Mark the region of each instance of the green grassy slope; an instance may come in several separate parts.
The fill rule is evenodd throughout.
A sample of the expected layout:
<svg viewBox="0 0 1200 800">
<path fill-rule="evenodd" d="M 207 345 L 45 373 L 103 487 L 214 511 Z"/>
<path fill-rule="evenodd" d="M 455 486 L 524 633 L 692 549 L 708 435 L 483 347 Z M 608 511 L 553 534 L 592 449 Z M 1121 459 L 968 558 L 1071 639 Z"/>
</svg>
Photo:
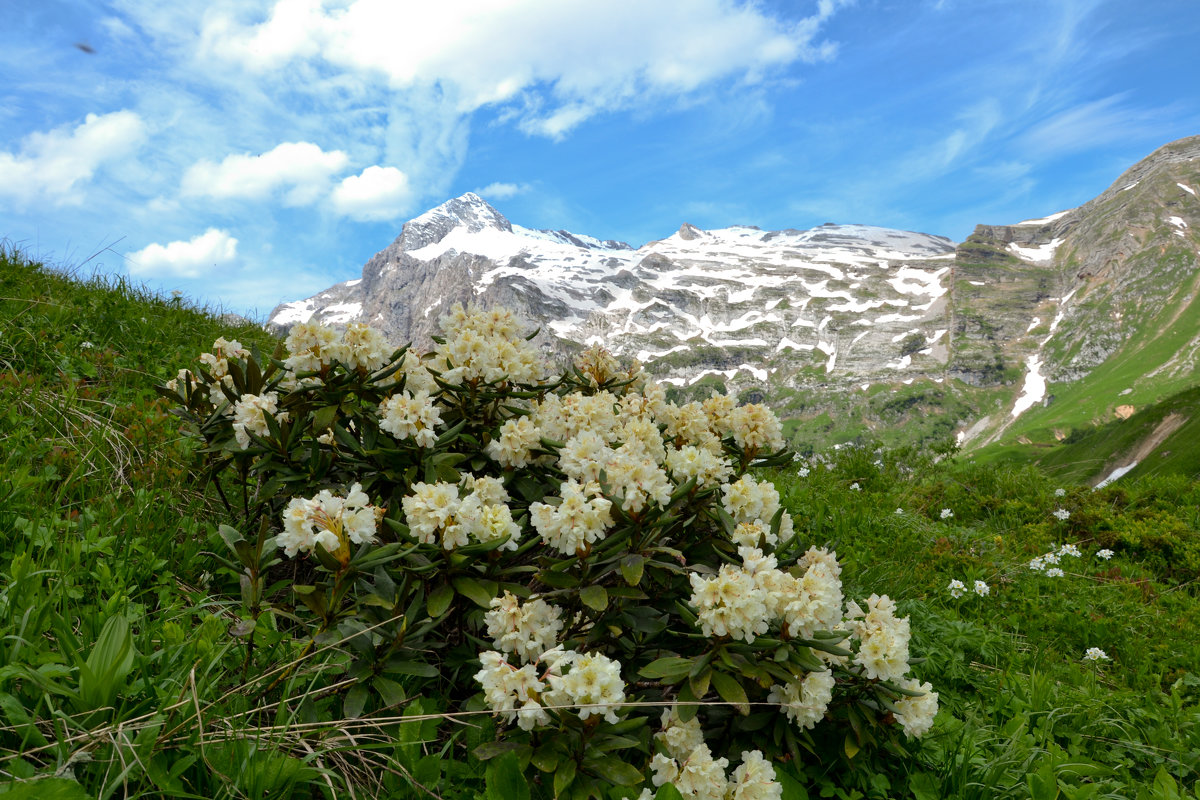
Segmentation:
<svg viewBox="0 0 1200 800">
<path fill-rule="evenodd" d="M 254 327 L 230 328 L 211 315 L 116 281 L 77 282 L 9 252 L 0 252 L 0 671 L 0 797 L 279 798 L 404 797 L 500 797 L 479 763 L 451 762 L 431 727 L 344 719 L 344 688 L 330 688 L 317 662 L 276 687 L 271 683 L 299 654 L 291 637 L 263 631 L 251 653 L 238 634 L 240 591 L 236 573 L 222 566 L 216 527 L 225 512 L 194 480 L 192 448 L 151 388 L 223 336 L 268 349 L 273 341 Z M 858 753 L 844 771 L 809 763 L 786 763 L 785 800 L 816 798 L 1122 798 L 1152 800 L 1200 796 L 1200 486 L 1192 479 L 1156 476 L 1094 493 L 1027 466 L 935 462 L 922 452 L 851 448 L 772 475 L 805 543 L 837 547 L 849 597 L 887 591 L 911 619 L 917 673 L 937 689 L 943 710 L 928 737 L 894 752 Z M 933 402 L 931 385 L 863 398 L 898 416 Z M 1027 561 L 1067 542 L 1080 547 L 1080 558 L 1064 557 L 1062 578 L 1031 572 Z M 945 587 L 952 578 L 988 583 L 989 595 L 951 599 Z M 440 763 L 426 791 L 414 788 L 413 772 L 428 765 Z M 1102 647 L 1112 659 L 1091 665 L 1080 660 L 1088 647 Z M 551 787 L 534 782 L 530 798 L 550 798 Z M 1096 557 L 1101 546 L 1116 551 L 1110 562 Z"/>
</svg>

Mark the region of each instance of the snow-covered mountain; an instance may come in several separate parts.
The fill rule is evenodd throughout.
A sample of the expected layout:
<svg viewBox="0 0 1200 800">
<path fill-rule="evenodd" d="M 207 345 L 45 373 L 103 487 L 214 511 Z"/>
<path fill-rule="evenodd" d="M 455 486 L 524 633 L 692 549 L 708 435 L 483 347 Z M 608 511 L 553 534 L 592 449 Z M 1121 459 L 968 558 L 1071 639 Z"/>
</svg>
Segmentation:
<svg viewBox="0 0 1200 800">
<path fill-rule="evenodd" d="M 454 301 L 499 302 L 518 309 L 561 344 L 601 342 L 616 353 L 640 359 L 668 382 L 690 384 L 711 373 L 766 380 L 776 360 L 818 365 L 827 373 L 865 374 L 889 363 L 894 370 L 907 370 L 916 354 L 932 355 L 945 332 L 943 301 L 956 245 L 946 238 L 864 225 L 824 225 L 811 230 L 764 231 L 747 225 L 707 231 L 685 224 L 671 236 L 634 249 L 627 244 L 561 231 L 532 230 L 511 223 L 478 195 L 467 193 L 406 223 L 399 237 L 365 266 L 362 278 L 341 284 L 306 300 L 284 304 L 273 311 L 269 323 L 282 327 L 311 319 L 330 323 L 369 322 L 384 329 L 394 340 L 427 343 L 438 318 Z M 910 353 L 901 353 L 897 343 L 911 336 L 924 337 Z"/>
<path fill-rule="evenodd" d="M 543 347 L 564 354 L 596 341 L 618 354 L 642 361 L 650 373 L 685 397 L 705 396 L 714 388 L 770 400 L 808 441 L 834 441 L 874 431 L 901 429 L 910 440 L 957 436 L 961 442 L 986 442 L 1038 419 L 1056 437 L 1070 432 L 1047 407 L 1082 381 L 1096 383 L 1093 422 L 1193 384 L 1200 365 L 1200 136 L 1166 145 L 1128 170 L 1105 193 L 1077 208 L 1011 225 L 979 225 L 966 241 L 864 225 L 826 224 L 810 230 L 765 231 L 745 225 L 705 231 L 684 223 L 672 236 L 637 247 L 564 231 L 533 230 L 512 223 L 479 196 L 466 193 L 408 222 L 394 241 L 365 264 L 361 277 L 274 309 L 268 323 L 279 330 L 309 319 L 338 325 L 361 320 L 382 328 L 395 342 L 428 346 L 440 316 L 456 301 L 507 305 L 540 327 Z"/>
</svg>

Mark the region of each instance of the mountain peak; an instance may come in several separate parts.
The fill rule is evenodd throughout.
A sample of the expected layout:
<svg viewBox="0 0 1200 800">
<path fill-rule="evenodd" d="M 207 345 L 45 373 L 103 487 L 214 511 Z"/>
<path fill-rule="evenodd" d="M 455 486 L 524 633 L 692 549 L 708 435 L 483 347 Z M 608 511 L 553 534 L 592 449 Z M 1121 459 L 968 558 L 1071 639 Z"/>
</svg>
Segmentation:
<svg viewBox="0 0 1200 800">
<path fill-rule="evenodd" d="M 512 233 L 512 225 L 503 215 L 478 195 L 470 191 L 460 196 L 447 201 L 404 224 L 399 242 L 404 250 L 412 251 L 441 241 L 454 230 L 462 230 L 473 234 L 489 228 Z"/>
</svg>

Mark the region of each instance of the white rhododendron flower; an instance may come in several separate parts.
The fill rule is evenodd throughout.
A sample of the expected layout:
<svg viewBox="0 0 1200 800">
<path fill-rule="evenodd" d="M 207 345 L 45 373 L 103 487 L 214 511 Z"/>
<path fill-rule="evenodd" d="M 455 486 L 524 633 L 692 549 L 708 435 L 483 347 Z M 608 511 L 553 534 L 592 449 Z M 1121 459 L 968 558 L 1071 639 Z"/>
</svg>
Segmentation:
<svg viewBox="0 0 1200 800">
<path fill-rule="evenodd" d="M 696 798 L 696 800 L 725 800 L 728 784 L 725 771 L 728 766 L 728 758 L 714 759 L 707 744 L 702 744 L 678 762 L 659 753 L 651 762 L 652 781 L 656 787 L 669 782 L 673 784 L 685 798 Z"/>
<path fill-rule="evenodd" d="M 561 609 L 540 599 L 531 599 L 522 604 L 511 592 L 505 590 L 504 595 L 491 599 L 491 608 L 484 617 L 488 633 L 498 650 L 518 655 L 525 662 L 535 661 L 543 653 L 552 648 L 563 628 Z"/>
<path fill-rule="evenodd" d="M 403 498 L 402 505 L 410 532 L 422 544 L 440 544 L 445 551 L 468 545 L 472 539 L 480 543 L 508 539 L 499 549 L 516 550 L 522 530 L 512 518 L 511 511 L 505 503 L 508 495 L 496 479 L 465 476 L 460 485 L 443 482 L 433 484 L 417 483 L 411 487 L 412 494 Z"/>
<path fill-rule="evenodd" d="M 868 679 L 897 680 L 903 677 L 908 670 L 909 644 L 911 633 L 908 617 L 895 617 L 895 602 L 888 597 L 873 594 L 867 601 L 867 612 L 863 611 L 856 603 L 851 602 L 847 616 L 854 628 L 860 641 L 859 651 L 854 658 L 854 663 L 862 667 Z"/>
<path fill-rule="evenodd" d="M 747 473 L 735 483 L 722 486 L 723 497 L 722 502 L 725 509 L 736 522 L 752 522 L 756 520 L 770 521 L 779 508 L 779 495 L 774 486 L 766 480 L 760 483 Z"/>
<path fill-rule="evenodd" d="M 442 379 L 449 383 L 467 383 L 481 380 L 486 383 L 505 381 L 527 383 L 539 380 L 544 375 L 544 362 L 532 345 L 523 338 L 522 331 L 525 326 L 511 311 L 499 307 L 486 312 L 472 305 L 465 307 L 456 303 L 449 313 L 439 319 L 445 340 L 435 348 L 432 367 L 442 372 Z"/>
<path fill-rule="evenodd" d="M 379 427 L 399 440 L 412 439 L 419 447 L 431 447 L 436 443 L 438 436 L 436 429 L 441 423 L 440 411 L 426 391 L 419 391 L 414 394 L 403 392 L 388 397 L 379 405 L 380 419 Z"/>
<path fill-rule="evenodd" d="M 748 404 L 734 409 L 729 418 L 732 435 L 738 446 L 747 451 L 761 452 L 775 452 L 783 448 L 782 425 L 773 411 L 764 405 L 756 404 Z"/>
<path fill-rule="evenodd" d="M 787 683 L 785 686 L 773 685 L 767 698 L 768 702 L 780 704 L 782 709 L 789 719 L 802 729 L 811 729 L 822 720 L 832 697 L 835 680 L 831 671 L 808 672 L 803 679 Z"/>
<path fill-rule="evenodd" d="M 676 708 L 672 707 L 663 711 L 660 719 L 662 728 L 660 732 L 655 734 L 655 740 L 661 744 L 671 758 L 681 760 L 685 759 L 694 750 L 704 743 L 703 735 L 698 717 L 693 717 L 685 723 L 681 720 Z"/>
<path fill-rule="evenodd" d="M 492 440 L 485 449 L 487 455 L 505 467 L 518 468 L 526 466 L 531 461 L 531 450 L 539 445 L 544 434 L 530 417 L 522 416 L 507 420 L 501 427 L 498 438 Z"/>
<path fill-rule="evenodd" d="M 547 672 L 546 681 L 552 689 L 545 694 L 545 704 L 550 707 L 574 707 L 580 719 L 585 720 L 591 716 L 602 717 L 611 724 L 619 722 L 617 712 L 619 705 L 625 702 L 625 685 L 620 673 L 621 666 L 619 662 L 599 653 L 578 653 L 568 651 L 557 657 Z"/>
<path fill-rule="evenodd" d="M 756 636 L 766 634 L 768 629 L 767 593 L 756 584 L 754 577 L 742 569 L 727 564 L 722 566 L 716 576 L 706 577 L 694 572 L 688 576 L 693 590 L 689 603 L 697 610 L 698 621 L 705 636 L 729 636 L 752 643 Z"/>
<path fill-rule="evenodd" d="M 529 508 L 531 522 L 546 543 L 565 555 L 577 555 L 592 543 L 603 538 L 608 527 L 613 524 L 611 513 L 612 502 L 599 495 L 599 487 L 594 484 L 581 484 L 572 479 L 560 485 L 560 502 L 557 506 L 539 502 L 532 503 Z"/>
<path fill-rule="evenodd" d="M 370 372 L 378 370 L 386 365 L 395 349 L 386 340 L 381 332 L 364 323 L 349 323 L 340 338 L 330 350 L 330 359 L 338 361 L 350 369 L 362 369 Z"/>
<path fill-rule="evenodd" d="M 336 331 L 331 328 L 315 323 L 301 323 L 292 327 L 285 342 L 289 357 L 284 362 L 288 369 L 294 372 L 315 372 L 330 364 L 338 350 L 340 339 Z"/>
<path fill-rule="evenodd" d="M 246 394 L 241 396 L 236 404 L 232 407 L 233 425 L 232 425 L 236 440 L 243 450 L 251 445 L 250 433 L 263 437 L 269 436 L 270 431 L 267 421 L 268 416 L 274 417 L 279 422 L 286 422 L 289 418 L 288 412 L 278 413 L 278 395 L 272 391 L 259 395 Z"/>
<path fill-rule="evenodd" d="M 782 800 L 782 787 L 775 779 L 775 772 L 772 765 L 759 750 L 741 752 L 742 762 L 734 772 L 729 782 L 726 797 L 730 800 Z"/>
<path fill-rule="evenodd" d="M 509 664 L 500 652 L 485 652 L 480 655 L 481 669 L 473 676 L 482 686 L 486 703 L 508 723 L 516 719 L 520 728 L 527 731 L 550 723 L 550 716 L 539 701 L 539 695 L 546 690 L 546 684 L 539 679 L 535 666 L 528 664 L 518 668 Z"/>
<path fill-rule="evenodd" d="M 722 485 L 732 475 L 732 465 L 718 453 L 692 445 L 686 445 L 678 450 L 671 449 L 666 454 L 666 466 L 679 485 L 695 477 L 698 486 L 702 488 L 715 488 Z"/>
<path fill-rule="evenodd" d="M 276 540 L 289 558 L 299 553 L 309 553 L 318 544 L 333 553 L 352 544 L 362 544 L 375 541 L 378 523 L 383 514 L 383 510 L 369 504 L 369 499 L 356 482 L 344 498 L 323 490 L 310 499 L 293 498 L 283 512 L 283 531 Z"/>
<path fill-rule="evenodd" d="M 896 719 L 901 725 L 906 736 L 910 738 L 920 738 L 931 728 L 938 709 L 939 694 L 933 691 L 930 682 L 923 683 L 911 678 L 906 678 L 898 682 L 901 687 L 907 690 L 924 692 L 920 697 L 901 696 L 894 704 L 897 708 Z"/>
</svg>

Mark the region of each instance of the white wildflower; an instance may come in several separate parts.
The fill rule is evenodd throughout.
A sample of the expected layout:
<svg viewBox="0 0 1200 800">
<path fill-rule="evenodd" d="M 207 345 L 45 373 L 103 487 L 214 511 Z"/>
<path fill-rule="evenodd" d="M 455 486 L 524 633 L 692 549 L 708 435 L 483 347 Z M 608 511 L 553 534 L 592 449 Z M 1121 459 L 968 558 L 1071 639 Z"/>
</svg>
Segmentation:
<svg viewBox="0 0 1200 800">
<path fill-rule="evenodd" d="M 1062 508 L 1055 510 L 1052 514 L 1055 518 L 1061 521 L 1066 521 L 1070 516 L 1070 512 Z"/>
<path fill-rule="evenodd" d="M 1046 574 L 1049 577 L 1063 577 L 1064 573 L 1062 569 L 1055 567 L 1047 569 Z"/>
<path fill-rule="evenodd" d="M 900 686 L 907 690 L 925 692 L 920 697 L 901 696 L 895 703 L 898 710 L 895 717 L 909 738 L 919 738 L 931 728 L 938 709 L 939 694 L 933 691 L 930 682 L 923 683 L 911 678 L 906 678 L 898 682 Z"/>
<path fill-rule="evenodd" d="M 974 593 L 982 597 L 990 595 L 990 588 L 987 583 L 981 580 L 974 581 L 973 589 Z"/>
<path fill-rule="evenodd" d="M 1076 545 L 1072 543 L 1068 543 L 1061 546 L 1058 552 L 1059 556 L 1081 557 L 1081 552 Z"/>
<path fill-rule="evenodd" d="M 1103 649 L 1092 647 L 1087 649 L 1083 658 L 1084 661 L 1093 661 L 1110 660 L 1110 658 Z"/>
<path fill-rule="evenodd" d="M 836 682 L 830 670 L 816 672 L 808 672 L 802 680 L 790 682 L 783 686 L 773 685 L 767 699 L 770 703 L 778 703 L 788 718 L 802 729 L 811 729 L 822 719 L 832 698 L 832 692 Z"/>
<path fill-rule="evenodd" d="M 940 519 L 947 519 L 951 518 L 955 515 L 952 510 L 948 508 L 943 508 L 940 513 Z"/>
<path fill-rule="evenodd" d="M 948 589 L 952 597 L 957 599 L 963 596 L 966 588 L 964 583 L 960 580 L 956 579 L 952 579 L 949 584 Z"/>
<path fill-rule="evenodd" d="M 1096 556 L 1104 560 L 1108 560 L 1113 557 L 1114 553 L 1111 549 L 1105 548 L 1097 551 Z"/>
</svg>

